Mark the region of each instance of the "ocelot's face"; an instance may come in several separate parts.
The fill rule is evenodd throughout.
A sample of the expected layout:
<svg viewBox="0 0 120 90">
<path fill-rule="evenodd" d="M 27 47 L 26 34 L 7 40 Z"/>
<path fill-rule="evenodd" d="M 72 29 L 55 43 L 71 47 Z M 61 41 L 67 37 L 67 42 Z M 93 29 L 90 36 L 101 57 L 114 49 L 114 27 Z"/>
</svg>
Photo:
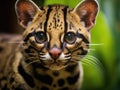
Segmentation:
<svg viewBox="0 0 120 90">
<path fill-rule="evenodd" d="M 53 70 L 58 70 L 63 68 L 72 63 L 76 63 L 80 61 L 81 58 L 87 54 L 89 47 L 89 31 L 93 24 L 95 20 L 95 16 L 97 13 L 98 12 L 94 12 L 95 15 L 92 14 L 92 18 L 88 15 L 86 14 L 90 14 L 94 11 L 90 10 L 92 11 L 88 13 L 88 12 L 84 10 L 79 10 L 82 12 L 78 12 L 77 10 L 82 8 L 83 6 L 84 4 L 88 3 L 90 4 L 88 5 L 93 4 L 95 8 L 96 3 L 89 1 L 83 2 L 83 5 L 81 3 L 78 7 L 78 9 L 72 9 L 68 7 L 60 5 L 57 5 L 47 6 L 43 8 L 38 9 L 35 5 L 31 6 L 33 2 L 31 2 L 25 1 L 25 3 L 29 3 L 28 6 L 30 5 L 31 11 L 28 12 L 29 14 L 24 13 L 18 16 L 21 20 L 20 19 L 20 24 L 26 29 L 23 34 L 24 42 L 23 46 L 24 46 L 25 53 L 24 53 L 28 60 L 32 63 L 32 62 L 36 63 L 40 63 L 44 66 Z M 18 14 L 22 13 L 22 11 L 26 11 L 27 10 L 18 9 Z M 24 2 L 22 2 L 17 4 L 20 9 L 21 5 L 25 7 L 25 4 L 24 5 L 20 4 Z M 24 16 L 24 18 L 20 18 Z M 85 17 L 86 15 L 86 19 Z M 94 19 L 93 17 L 94 15 Z"/>
</svg>

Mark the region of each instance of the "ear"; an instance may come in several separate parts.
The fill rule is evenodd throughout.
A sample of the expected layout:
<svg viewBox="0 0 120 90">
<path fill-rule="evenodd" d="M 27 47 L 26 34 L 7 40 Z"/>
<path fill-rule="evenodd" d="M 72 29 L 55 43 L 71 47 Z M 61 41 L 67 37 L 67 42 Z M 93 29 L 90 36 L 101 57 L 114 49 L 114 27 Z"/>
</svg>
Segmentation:
<svg viewBox="0 0 120 90">
<path fill-rule="evenodd" d="M 27 24 L 31 24 L 30 23 L 33 19 L 33 18 L 36 14 L 39 9 L 31 0 L 17 0 L 16 5 L 15 3 L 15 8 L 18 20 L 19 24 L 24 28 L 25 28 L 29 25 Z"/>
<path fill-rule="evenodd" d="M 74 10 L 74 12 L 81 18 L 79 19 L 85 23 L 85 26 L 89 32 L 90 30 L 93 26 L 94 26 L 96 18 L 96 16 L 98 12 L 98 4 L 96 0 L 84 0 L 82 3 L 78 4 L 78 5 Z"/>
</svg>

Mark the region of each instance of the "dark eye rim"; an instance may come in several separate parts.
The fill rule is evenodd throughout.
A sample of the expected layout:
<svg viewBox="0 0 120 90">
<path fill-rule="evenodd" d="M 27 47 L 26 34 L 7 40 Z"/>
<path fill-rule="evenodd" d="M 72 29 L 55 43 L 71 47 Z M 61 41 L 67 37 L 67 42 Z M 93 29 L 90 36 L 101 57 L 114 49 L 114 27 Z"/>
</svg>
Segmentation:
<svg viewBox="0 0 120 90">
<path fill-rule="evenodd" d="M 77 38 L 75 33 L 73 32 L 67 32 L 64 36 L 64 41 L 69 44 L 74 44 Z M 66 35 L 69 34 L 73 34 L 74 35 L 74 39 L 69 42 L 66 40 Z"/>
<path fill-rule="evenodd" d="M 35 33 L 35 40 L 36 42 L 41 44 L 47 41 L 47 35 L 44 33 L 46 32 L 40 31 L 36 32 Z M 40 41 L 37 34 L 40 33 L 38 34 L 43 33 L 44 37 L 44 38 L 45 39 Z"/>
</svg>

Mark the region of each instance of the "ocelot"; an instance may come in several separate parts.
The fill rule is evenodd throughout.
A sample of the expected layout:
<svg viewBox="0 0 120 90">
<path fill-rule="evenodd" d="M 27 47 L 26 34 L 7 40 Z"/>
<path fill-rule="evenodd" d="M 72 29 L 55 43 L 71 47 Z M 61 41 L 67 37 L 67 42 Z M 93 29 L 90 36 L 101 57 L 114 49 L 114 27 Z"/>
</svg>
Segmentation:
<svg viewBox="0 0 120 90">
<path fill-rule="evenodd" d="M 24 31 L 22 35 L 20 36 L 11 36 L 5 37 L 3 36 L 0 40 L 0 90 L 80 90 L 80 89 L 82 82 L 83 75 L 82 66 L 80 60 L 86 55 L 89 50 L 90 36 L 90 29 L 94 26 L 99 7 L 98 8 L 98 4 L 96 0 L 84 0 L 74 8 L 70 8 L 69 6 L 59 5 L 50 5 L 42 7 L 39 8 L 33 1 L 29 0 L 17 0 L 16 4 L 15 5 L 16 14 L 18 19 L 19 24 L 23 27 Z M 8 42 L 17 42 L 15 43 L 6 43 Z M 17 37 L 21 37 L 19 39 L 15 38 Z"/>
</svg>

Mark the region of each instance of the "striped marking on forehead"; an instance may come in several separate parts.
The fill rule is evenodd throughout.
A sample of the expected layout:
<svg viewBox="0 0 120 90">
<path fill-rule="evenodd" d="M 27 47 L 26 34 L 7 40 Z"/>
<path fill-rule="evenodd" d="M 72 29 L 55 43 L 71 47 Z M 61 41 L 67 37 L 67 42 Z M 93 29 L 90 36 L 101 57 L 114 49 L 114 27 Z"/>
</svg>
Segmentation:
<svg viewBox="0 0 120 90">
<path fill-rule="evenodd" d="M 62 31 L 67 30 L 67 25 L 66 21 L 67 13 L 67 7 L 65 7 L 61 5 L 55 5 L 53 6 L 48 6 L 48 9 L 46 15 L 46 19 L 44 24 L 45 32 L 47 31 L 50 32 L 52 30 L 61 30 Z"/>
</svg>

